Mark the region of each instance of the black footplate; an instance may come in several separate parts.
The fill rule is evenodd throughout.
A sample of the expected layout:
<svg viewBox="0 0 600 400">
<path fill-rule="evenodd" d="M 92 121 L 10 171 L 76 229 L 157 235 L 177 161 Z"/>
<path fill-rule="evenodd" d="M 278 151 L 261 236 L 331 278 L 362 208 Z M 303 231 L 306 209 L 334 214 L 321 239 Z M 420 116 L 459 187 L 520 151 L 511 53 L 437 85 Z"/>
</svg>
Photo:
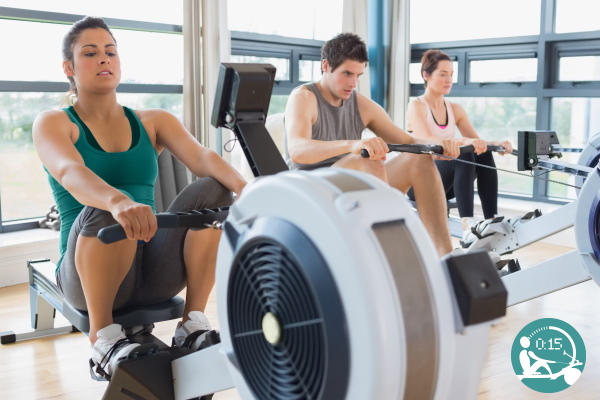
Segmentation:
<svg viewBox="0 0 600 400">
<path fill-rule="evenodd" d="M 171 362 L 175 359 L 191 354 L 192 349 L 174 346 L 159 351 L 155 344 L 145 344 L 134 350 L 127 358 L 120 361 L 103 397 L 103 400 L 174 400 L 173 378 Z M 220 336 L 218 331 L 213 330 L 208 332 L 198 351 L 216 344 L 220 343 Z M 210 394 L 191 400 L 211 400 L 214 394 Z"/>
</svg>

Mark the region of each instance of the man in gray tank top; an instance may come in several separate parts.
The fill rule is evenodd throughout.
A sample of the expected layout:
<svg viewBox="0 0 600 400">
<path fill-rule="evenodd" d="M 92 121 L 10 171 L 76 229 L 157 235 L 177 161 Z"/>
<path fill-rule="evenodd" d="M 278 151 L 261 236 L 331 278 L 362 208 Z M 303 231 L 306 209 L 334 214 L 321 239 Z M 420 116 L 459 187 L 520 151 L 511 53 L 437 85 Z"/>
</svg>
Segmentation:
<svg viewBox="0 0 600 400">
<path fill-rule="evenodd" d="M 284 147 L 286 163 L 293 169 L 312 169 L 331 166 L 360 170 L 374 175 L 387 182 L 393 187 L 404 193 L 413 186 L 420 217 L 441 257 L 453 250 L 448 226 L 445 194 L 440 177 L 431 156 L 403 153 L 386 162 L 387 143 L 402 144 L 416 143 L 427 144 L 431 142 L 413 137 L 394 124 L 384 109 L 376 103 L 355 90 L 359 77 L 365 70 L 368 60 L 366 44 L 357 36 L 349 33 L 343 33 L 326 42 L 323 47 L 321 60 L 322 76 L 319 81 L 300 86 L 293 91 L 288 101 L 285 113 L 285 124 Z M 454 139 L 441 139 L 437 144 L 443 145 L 445 155 L 456 158 L 459 154 L 459 143 Z M 362 139 L 362 133 L 367 128 L 377 136 Z M 360 153 L 363 148 L 370 153 L 370 158 L 361 158 Z"/>
</svg>

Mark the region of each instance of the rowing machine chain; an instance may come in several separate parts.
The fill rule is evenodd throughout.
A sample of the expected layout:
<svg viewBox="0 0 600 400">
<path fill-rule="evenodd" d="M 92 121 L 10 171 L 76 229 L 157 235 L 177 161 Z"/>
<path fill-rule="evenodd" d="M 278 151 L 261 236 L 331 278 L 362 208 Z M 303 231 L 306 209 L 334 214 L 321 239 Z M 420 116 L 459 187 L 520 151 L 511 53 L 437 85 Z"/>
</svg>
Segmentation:
<svg viewBox="0 0 600 400">
<path fill-rule="evenodd" d="M 537 175 L 521 173 L 505 169 L 490 166 L 456 158 L 438 154 L 431 151 L 426 151 L 421 154 L 429 154 L 448 159 L 449 160 L 453 160 L 464 163 L 486 168 L 514 174 L 521 176 L 530 177 L 534 179 L 537 179 L 562 185 L 572 187 L 577 189 L 581 189 L 581 187 L 574 185 L 550 179 L 539 177 L 543 174 Z M 547 170 L 549 171 L 542 173 L 545 174 L 551 172 L 551 170 Z"/>
</svg>

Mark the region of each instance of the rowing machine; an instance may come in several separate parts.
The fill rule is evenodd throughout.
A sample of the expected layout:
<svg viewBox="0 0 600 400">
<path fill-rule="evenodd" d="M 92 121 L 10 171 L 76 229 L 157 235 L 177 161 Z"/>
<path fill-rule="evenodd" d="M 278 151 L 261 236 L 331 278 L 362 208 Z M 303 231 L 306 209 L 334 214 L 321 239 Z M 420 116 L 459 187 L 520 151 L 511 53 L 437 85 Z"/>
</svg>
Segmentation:
<svg viewBox="0 0 600 400">
<path fill-rule="evenodd" d="M 160 399 L 188 399 L 235 387 L 243 399 L 347 399 L 351 398 L 438 399 L 476 399 L 490 324 L 505 313 L 506 293 L 494 266 L 483 251 L 439 260 L 425 230 L 402 194 L 368 174 L 330 167 L 309 172 L 282 172 L 253 180 L 232 207 L 223 225 L 217 263 L 217 300 L 222 342 L 176 359 L 163 351 L 120 362 L 107 390 L 105 399 L 154 399 L 150 386 L 173 390 Z M 256 154 L 245 138 L 259 143 L 269 137 L 263 123 L 269 103 L 259 96 L 261 92 L 269 99 L 274 79 L 274 67 L 260 64 L 222 64 L 213 125 L 233 129 L 246 154 Z M 267 167 L 263 164 L 251 168 L 257 177 Z M 248 162 L 270 162 L 249 157 Z"/>
<path fill-rule="evenodd" d="M 507 254 L 571 227 L 575 226 L 577 249 L 563 255 L 529 267 L 503 278 L 509 292 L 508 304 L 512 305 L 594 278 L 595 282 L 600 282 L 598 266 L 599 252 L 595 253 L 595 248 L 599 248 L 595 228 L 598 203 L 596 199 L 600 186 L 600 177 L 597 169 L 582 165 L 568 163 L 557 160 L 560 147 L 555 133 L 545 131 L 519 132 L 518 170 L 535 170 L 558 171 L 586 178 L 577 199 L 545 215 L 535 214 L 517 218 L 487 221 L 478 229 L 479 237 L 468 247 L 467 252 L 484 250 Z"/>
</svg>

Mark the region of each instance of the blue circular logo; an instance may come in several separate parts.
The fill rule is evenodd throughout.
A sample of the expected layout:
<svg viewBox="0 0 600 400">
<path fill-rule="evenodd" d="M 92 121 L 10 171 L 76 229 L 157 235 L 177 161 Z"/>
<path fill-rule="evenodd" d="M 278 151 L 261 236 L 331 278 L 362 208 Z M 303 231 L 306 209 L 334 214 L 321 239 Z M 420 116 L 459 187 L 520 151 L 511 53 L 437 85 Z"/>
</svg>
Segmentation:
<svg viewBox="0 0 600 400">
<path fill-rule="evenodd" d="M 548 393 L 553 393 L 561 391 L 573 385 L 582 374 L 586 360 L 586 354 L 584 342 L 579 334 L 570 324 L 558 319 L 544 318 L 531 322 L 518 333 L 512 345 L 511 358 L 513 368 L 520 381 L 530 388 L 539 392 Z"/>
</svg>

